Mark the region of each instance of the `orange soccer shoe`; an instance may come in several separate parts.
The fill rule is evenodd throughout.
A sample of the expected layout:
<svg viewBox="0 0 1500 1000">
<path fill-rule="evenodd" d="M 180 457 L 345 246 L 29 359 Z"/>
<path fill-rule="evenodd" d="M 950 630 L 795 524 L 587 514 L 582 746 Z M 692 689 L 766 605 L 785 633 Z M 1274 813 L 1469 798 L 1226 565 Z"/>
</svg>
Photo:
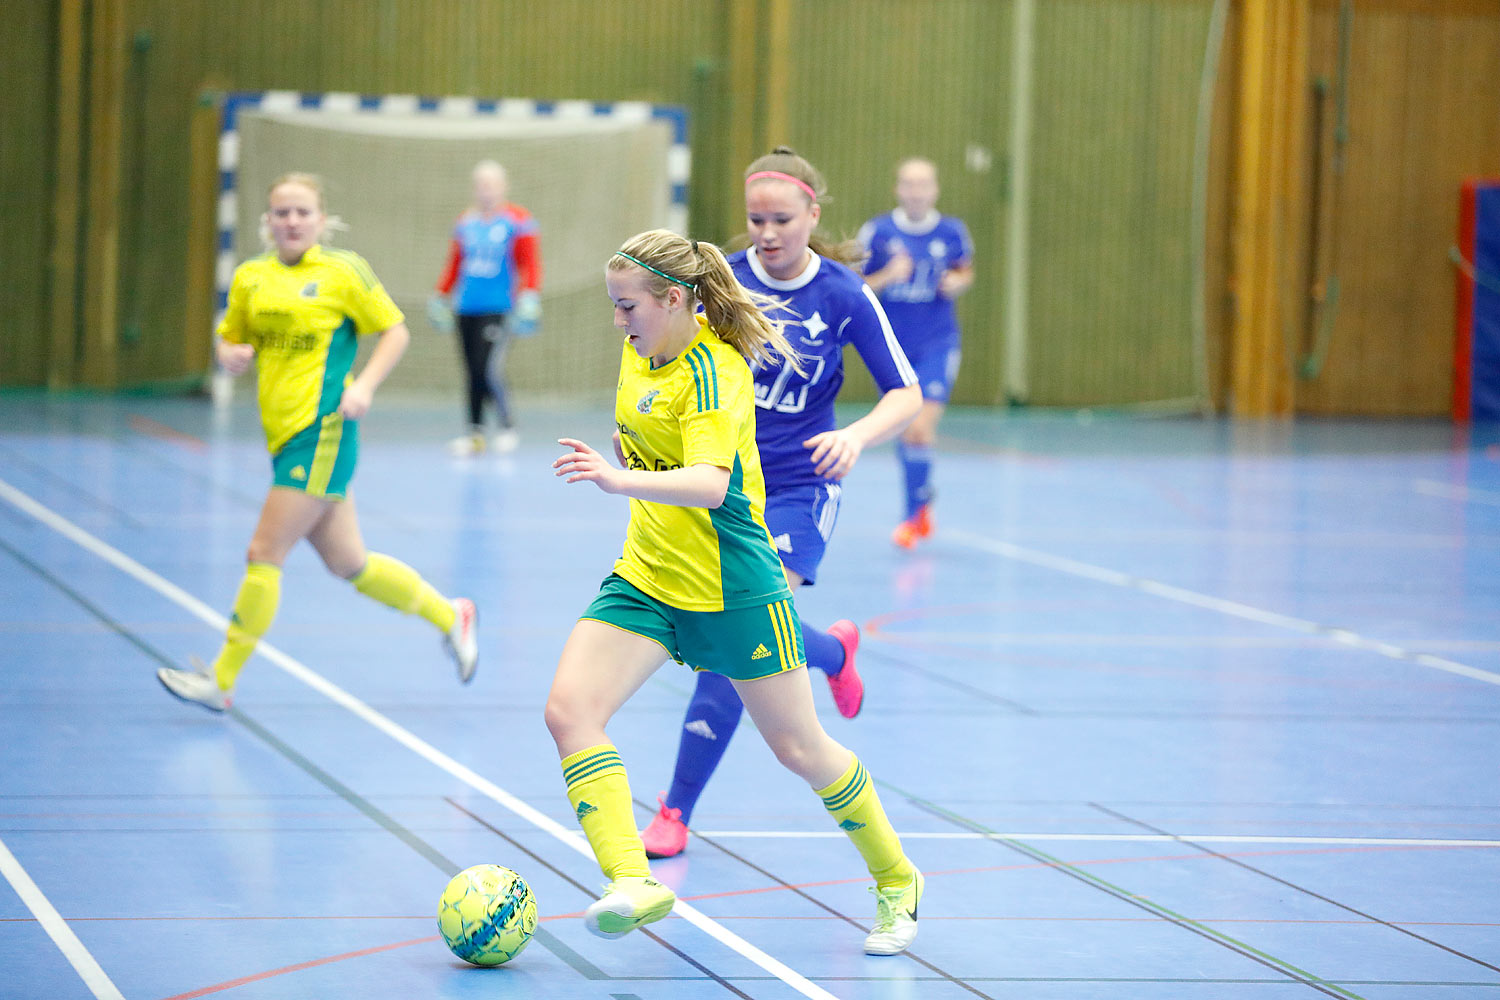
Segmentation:
<svg viewBox="0 0 1500 1000">
<path fill-rule="evenodd" d="M 912 516 L 898 524 L 892 533 L 891 540 L 898 547 L 909 550 L 915 548 L 917 543 L 930 537 L 933 531 L 933 525 L 930 508 L 930 504 L 923 504 Z"/>
</svg>

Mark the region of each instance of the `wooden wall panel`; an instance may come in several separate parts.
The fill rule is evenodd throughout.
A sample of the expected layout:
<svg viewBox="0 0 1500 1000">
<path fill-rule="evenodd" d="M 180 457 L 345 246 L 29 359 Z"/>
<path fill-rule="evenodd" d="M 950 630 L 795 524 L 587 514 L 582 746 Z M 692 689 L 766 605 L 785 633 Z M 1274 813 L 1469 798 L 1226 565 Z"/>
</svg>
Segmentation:
<svg viewBox="0 0 1500 1000">
<path fill-rule="evenodd" d="M 1194 394 L 1191 289 L 1196 263 L 1192 258 L 1192 185 L 1196 115 L 1210 4 L 1177 2 L 1100 3 L 1096 0 L 1060 0 L 1038 6 L 1037 77 L 1031 218 L 1030 399 L 1032 403 L 1074 405 L 1126 403 L 1189 398 Z"/>
<path fill-rule="evenodd" d="M 821 231 L 829 237 L 852 237 L 867 219 L 894 206 L 894 169 L 900 158 L 925 155 L 939 166 L 942 210 L 965 220 L 976 243 L 976 282 L 958 304 L 965 359 L 953 397 L 956 403 L 1003 403 L 1001 321 L 1005 135 L 1003 112 L 1009 60 L 1009 5 L 975 0 L 944 0 L 918 5 L 900 0 L 832 0 L 795 5 L 792 16 L 788 130 L 785 136 L 767 135 L 761 154 L 782 141 L 792 145 L 825 173 L 832 196 L 823 207 Z M 851 366 L 851 395 L 868 398 L 873 390 L 860 365 Z M 741 189 L 736 183 L 729 193 L 742 205 Z M 974 167 L 969 164 L 970 146 L 975 149 Z"/>
<path fill-rule="evenodd" d="M 1236 305 L 1231 278 L 1231 256 L 1233 199 L 1235 174 L 1234 149 L 1235 129 L 1239 108 L 1236 80 L 1240 55 L 1238 20 L 1232 16 L 1226 22 L 1214 98 L 1207 198 L 1204 274 L 1205 348 L 1209 395 L 1213 409 L 1220 410 L 1224 407 L 1229 381 L 1229 343 Z"/>
<path fill-rule="evenodd" d="M 125 76 L 138 71 L 145 82 L 142 106 L 128 106 L 123 122 L 124 179 L 141 170 L 140 190 L 123 189 L 119 205 L 121 303 L 138 295 L 139 338 L 120 340 L 114 357 L 119 385 L 137 385 L 190 376 L 202 351 L 184 334 L 190 315 L 185 289 L 200 285 L 213 262 L 189 260 L 189 218 L 202 217 L 202 206 L 188 203 L 195 183 L 189 172 L 195 110 L 203 89 L 401 92 L 439 96 L 458 93 L 552 99 L 646 100 L 689 105 L 694 113 L 695 180 L 726 167 L 722 146 L 724 90 L 724 4 L 682 0 L 650 0 L 649 6 L 567 0 L 540 6 L 517 2 L 395 0 L 377 5 L 354 1 L 184 4 L 170 0 L 122 0 L 125 6 Z M 699 182 L 690 193 L 696 218 L 720 214 L 725 185 Z M 193 324 L 201 320 L 201 306 L 194 304 Z M 141 163 L 128 162 L 138 145 Z"/>
<path fill-rule="evenodd" d="M 45 384 L 48 348 L 49 250 L 52 207 L 48 183 L 54 151 L 53 114 L 55 14 L 50 4 L 28 3 L 7 9 L 4 84 L 0 93 L 0 176 L 5 179 L 0 196 L 0 304 L 7 325 L 0 337 L 0 386 L 39 386 Z"/>
<path fill-rule="evenodd" d="M 1447 252 L 1454 239 L 1458 187 L 1465 176 L 1500 173 L 1500 3 L 1468 3 L 1421 7 L 1391 3 L 1355 4 L 1350 75 L 1350 133 L 1347 168 L 1337 206 L 1339 255 L 1335 265 L 1342 285 L 1342 298 L 1321 374 L 1298 387 L 1298 409 L 1303 412 L 1426 415 L 1447 413 L 1451 389 L 1453 279 Z M 1314 14 L 1312 73 L 1332 76 L 1335 70 L 1337 7 L 1320 2 Z"/>
<path fill-rule="evenodd" d="M 687 104 L 694 113 L 692 215 L 699 234 L 723 239 L 739 229 L 741 169 L 751 156 L 787 140 L 824 168 L 836 195 L 824 213 L 828 231 L 846 233 L 891 204 L 892 165 L 909 152 L 933 156 L 942 168 L 943 208 L 966 219 L 977 241 L 979 280 L 959 308 L 967 342 L 957 401 L 1003 403 L 1003 255 L 1006 218 L 1011 0 L 643 0 L 633 4 L 562 0 L 540 6 L 515 0 L 272 0 L 189 5 L 171 0 L 109 0 L 125 21 L 90 66 L 113 67 L 128 95 L 119 127 L 118 207 L 113 220 L 96 204 L 89 224 L 117 226 L 118 306 L 106 307 L 94 259 L 79 285 L 118 321 L 117 337 L 70 358 L 77 332 L 65 309 L 87 304 L 52 278 L 73 234 L 51 240 L 60 182 L 57 75 L 59 11 L 75 0 L 21 4 L 10 21 L 15 40 L 0 71 L 0 163 L 7 179 L 0 201 L 6 235 L 0 272 L 7 314 L 26 318 L 0 342 L 0 385 L 41 385 L 55 357 L 57 385 L 73 384 L 112 350 L 114 375 L 95 367 L 95 379 L 129 386 L 191 374 L 203 353 L 187 336 L 189 288 L 204 280 L 187 222 L 205 207 L 192 202 L 189 148 L 206 145 L 193 111 L 204 88 L 335 90 L 649 100 Z M 1173 392 L 1183 264 L 1175 216 L 1208 0 L 1041 0 L 1038 124 L 1043 128 L 1032 177 L 1045 190 L 1033 264 L 1033 401 L 1094 404 Z M 1445 413 L 1448 398 L 1452 236 L 1456 188 L 1465 175 L 1500 172 L 1500 0 L 1360 0 L 1355 6 L 1349 159 L 1335 211 L 1342 303 L 1322 371 L 1295 384 L 1297 410 L 1318 413 Z M 1215 398 L 1223 403 L 1235 293 L 1228 270 L 1235 163 L 1227 140 L 1239 116 L 1232 87 L 1238 26 L 1231 20 L 1215 107 L 1207 259 L 1208 356 Z M 1308 77 L 1333 76 L 1338 0 L 1314 0 Z M 1104 150 L 1132 163 L 1130 179 L 1096 168 L 1092 188 L 1077 166 Z M 1309 348 L 1308 329 L 1292 325 L 1293 354 Z M 1102 202 L 1092 218 L 1069 204 L 1088 195 Z M 1304 305 L 1311 291 L 1304 280 L 1281 293 Z M 1291 245 L 1313 232 L 1310 208 Z M 60 340 L 48 340 L 49 317 L 61 317 Z M 773 63 L 767 47 L 779 32 L 786 40 Z"/>
</svg>

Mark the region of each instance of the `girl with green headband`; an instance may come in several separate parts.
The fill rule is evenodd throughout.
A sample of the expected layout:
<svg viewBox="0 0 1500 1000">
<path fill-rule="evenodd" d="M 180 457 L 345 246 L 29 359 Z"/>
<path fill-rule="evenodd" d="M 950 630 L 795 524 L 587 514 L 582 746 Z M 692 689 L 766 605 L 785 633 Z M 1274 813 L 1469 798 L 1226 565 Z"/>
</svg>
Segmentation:
<svg viewBox="0 0 1500 1000">
<path fill-rule="evenodd" d="M 824 732 L 815 712 L 797 616 L 783 569 L 764 519 L 765 487 L 755 435 L 755 384 L 748 362 L 802 366 L 784 332 L 761 312 L 776 303 L 743 289 L 718 248 L 658 229 L 630 239 L 606 265 L 606 286 L 625 340 L 615 406 L 614 463 L 579 439 L 559 440 L 569 450 L 554 462 L 556 475 L 629 498 L 631 514 L 624 551 L 564 645 L 546 708 L 546 722 L 557 746 L 571 805 L 610 884 L 584 914 L 589 931 L 613 938 L 666 916 L 676 903 L 673 891 L 653 879 L 635 822 L 625 767 L 604 729 L 613 714 L 668 658 L 729 678 L 771 749 L 785 766 L 810 784 L 859 851 L 878 884 L 920 885 L 921 876 L 906 857 L 861 762 Z M 879 954 L 899 952 L 915 933 L 915 910 L 900 948 L 872 935 Z"/>
</svg>

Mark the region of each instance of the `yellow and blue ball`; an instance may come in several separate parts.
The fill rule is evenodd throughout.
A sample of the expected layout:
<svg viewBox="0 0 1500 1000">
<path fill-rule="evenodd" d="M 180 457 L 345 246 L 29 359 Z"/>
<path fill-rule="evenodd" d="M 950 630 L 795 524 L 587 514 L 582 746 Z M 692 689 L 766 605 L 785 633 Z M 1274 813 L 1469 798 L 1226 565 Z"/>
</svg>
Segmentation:
<svg viewBox="0 0 1500 1000">
<path fill-rule="evenodd" d="M 465 869 L 452 879 L 442 894 L 438 910 L 438 926 L 447 945 L 457 957 L 477 966 L 495 966 L 516 958 L 531 940 L 537 923 L 536 901 L 527 882 L 516 872 L 502 865 L 484 864 Z"/>
</svg>

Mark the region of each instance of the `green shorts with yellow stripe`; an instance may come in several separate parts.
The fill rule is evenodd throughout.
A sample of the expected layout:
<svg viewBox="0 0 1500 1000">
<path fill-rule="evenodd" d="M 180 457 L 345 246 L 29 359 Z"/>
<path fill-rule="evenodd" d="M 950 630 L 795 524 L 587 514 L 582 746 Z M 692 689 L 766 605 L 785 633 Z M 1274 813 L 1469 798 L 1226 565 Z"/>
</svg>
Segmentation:
<svg viewBox="0 0 1500 1000">
<path fill-rule="evenodd" d="M 339 500 L 344 499 L 357 462 L 358 450 L 358 423 L 346 420 L 336 412 L 323 417 L 294 436 L 272 458 L 274 486 L 296 489 L 320 498 Z"/>
<path fill-rule="evenodd" d="M 622 577 L 612 572 L 580 619 L 599 621 L 657 642 L 677 661 L 736 680 L 754 680 L 806 666 L 798 618 L 790 597 L 764 604 L 731 610 L 705 612 L 685 611 L 666 604 L 642 592 Z"/>
</svg>

